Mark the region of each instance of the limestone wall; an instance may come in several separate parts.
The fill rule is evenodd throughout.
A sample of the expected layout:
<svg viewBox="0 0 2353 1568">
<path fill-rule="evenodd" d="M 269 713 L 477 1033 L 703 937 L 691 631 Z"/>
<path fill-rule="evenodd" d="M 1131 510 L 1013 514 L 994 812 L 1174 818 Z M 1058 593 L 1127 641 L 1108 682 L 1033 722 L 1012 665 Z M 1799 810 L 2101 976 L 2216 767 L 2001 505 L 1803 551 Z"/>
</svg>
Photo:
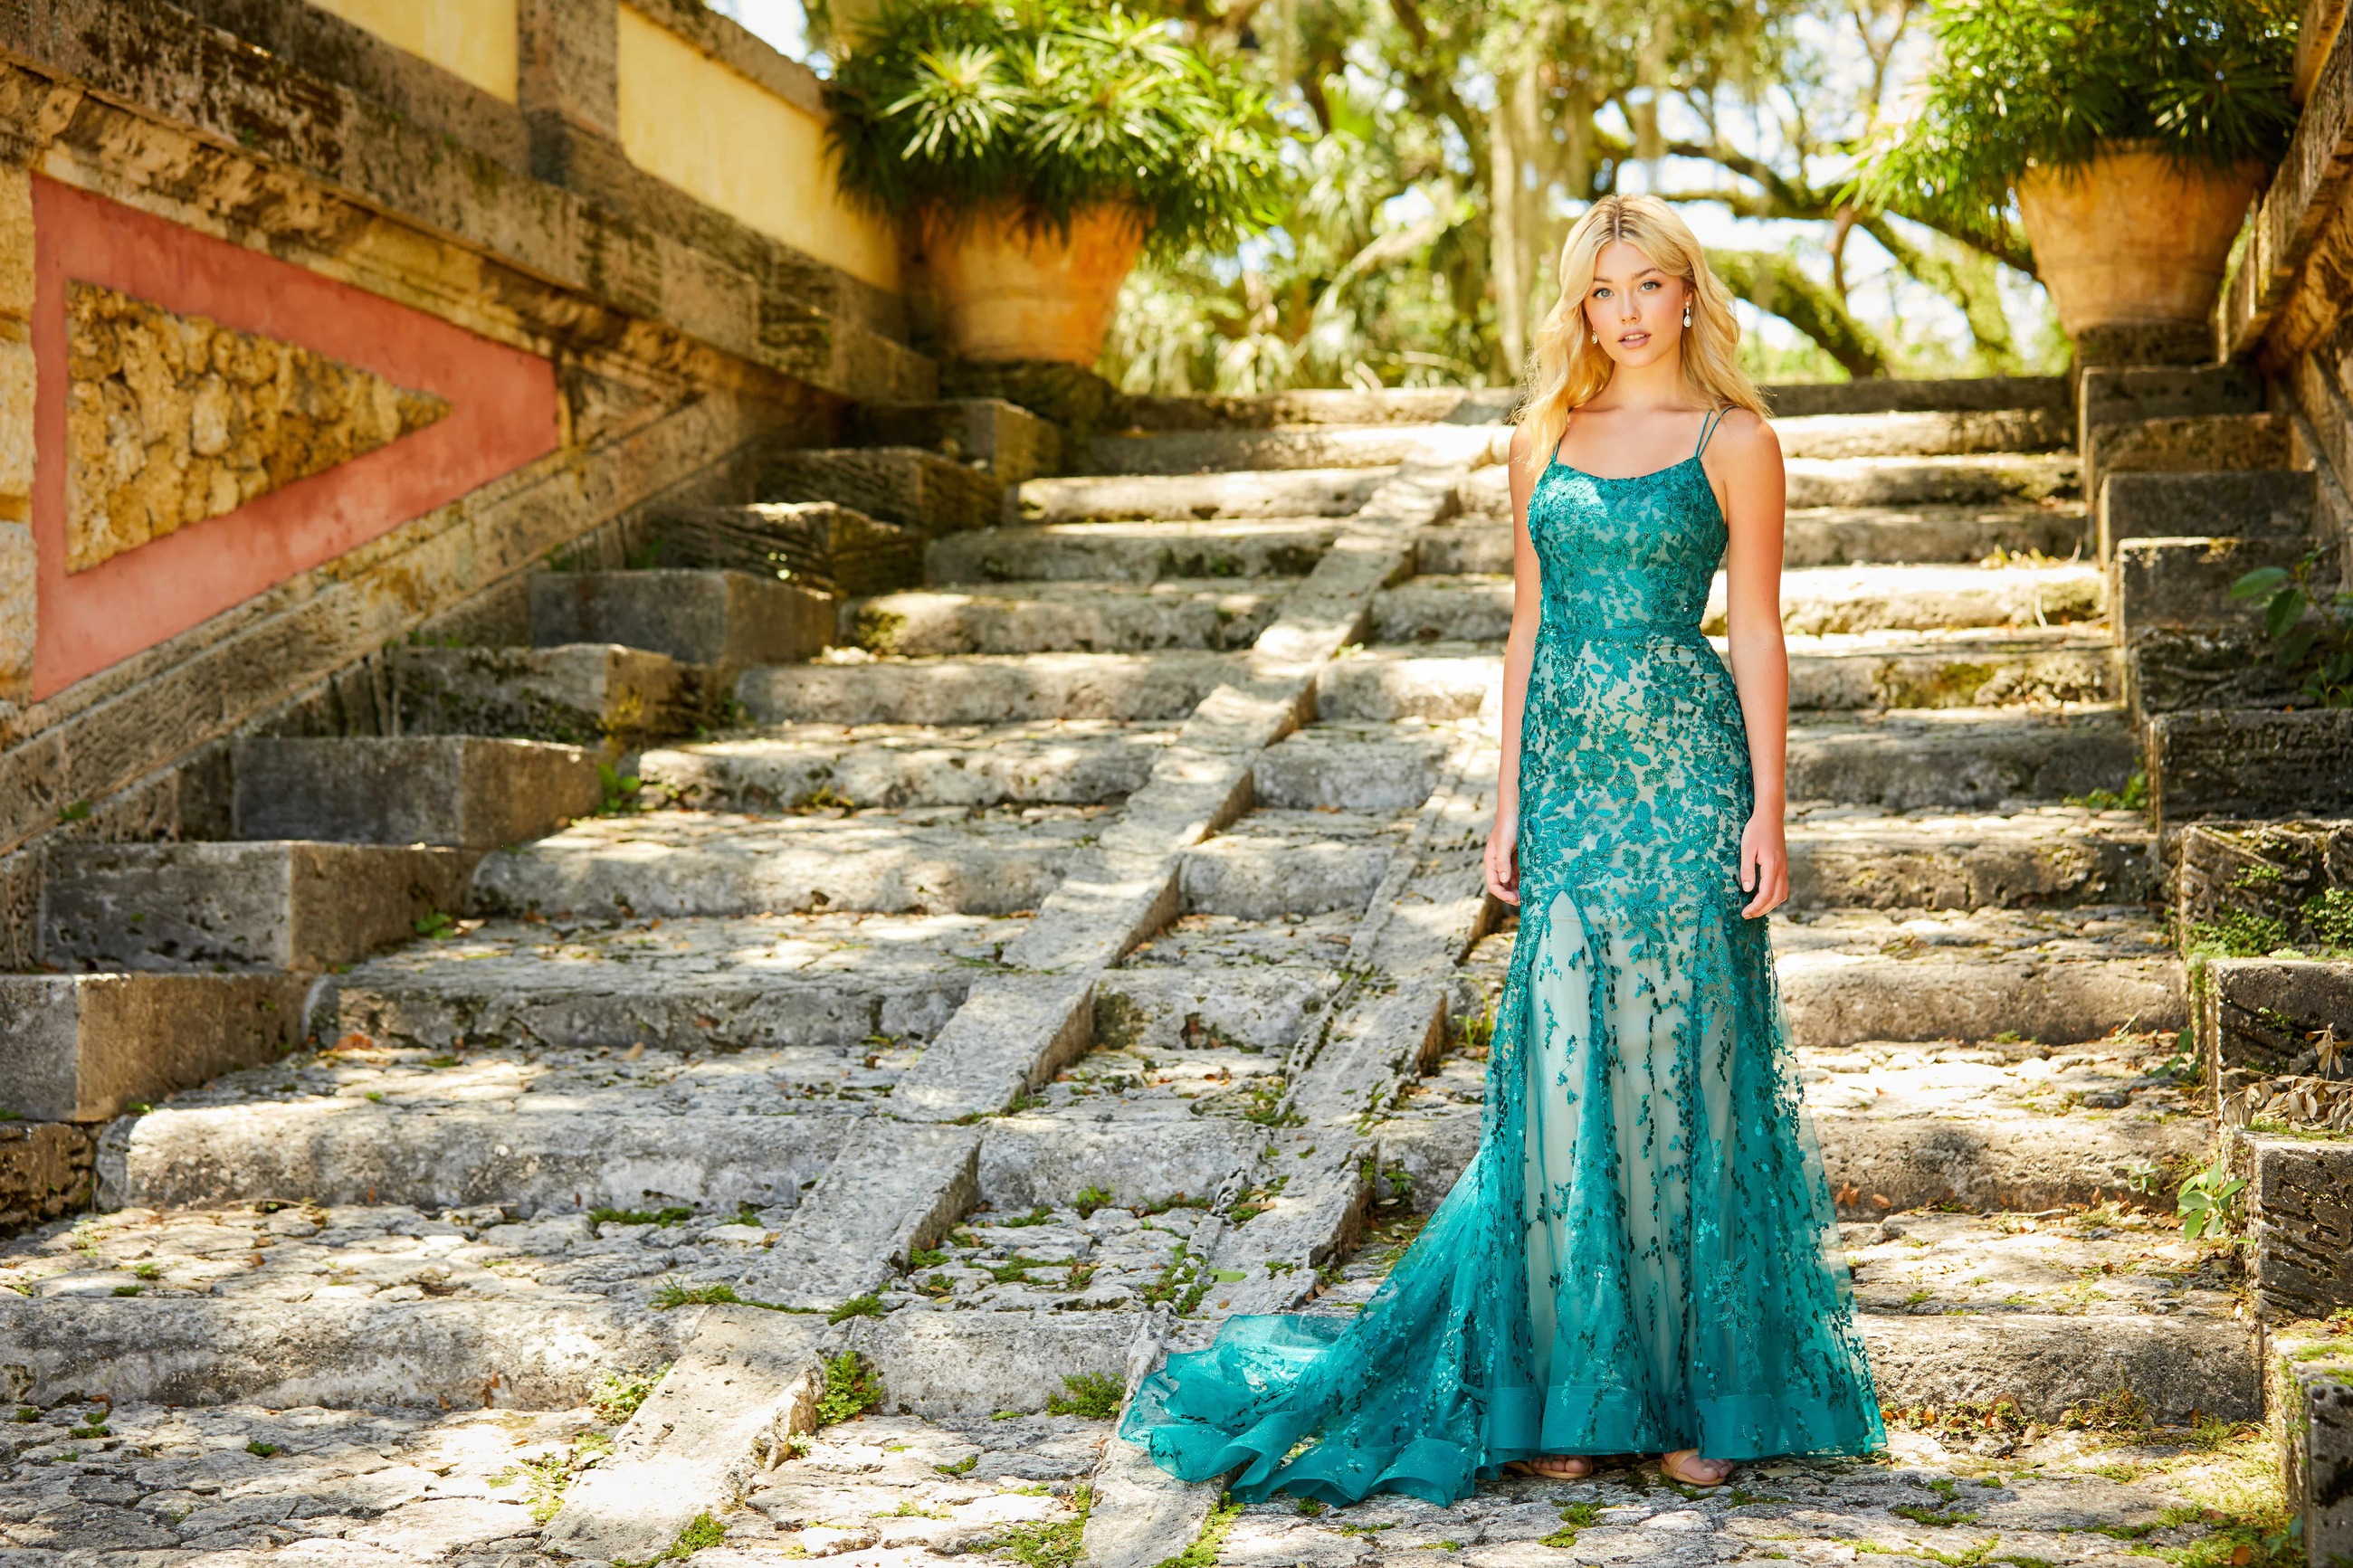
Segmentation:
<svg viewBox="0 0 2353 1568">
<path fill-rule="evenodd" d="M 906 346 L 893 245 L 810 169 L 823 130 L 813 77 L 687 0 L 33 0 L 0 7 L 0 968 L 23 966 L 44 837 L 199 837 L 222 829 L 216 754 L 236 733 L 373 731 L 383 649 L 409 637 L 499 626 L 533 563 L 658 500 L 746 499 L 752 452 L 767 444 L 832 443 L 851 402 L 932 396 L 934 367 Z M 641 95 L 724 92 L 777 148 L 762 183 L 763 143 L 727 147 L 710 122 L 665 141 Z"/>
</svg>

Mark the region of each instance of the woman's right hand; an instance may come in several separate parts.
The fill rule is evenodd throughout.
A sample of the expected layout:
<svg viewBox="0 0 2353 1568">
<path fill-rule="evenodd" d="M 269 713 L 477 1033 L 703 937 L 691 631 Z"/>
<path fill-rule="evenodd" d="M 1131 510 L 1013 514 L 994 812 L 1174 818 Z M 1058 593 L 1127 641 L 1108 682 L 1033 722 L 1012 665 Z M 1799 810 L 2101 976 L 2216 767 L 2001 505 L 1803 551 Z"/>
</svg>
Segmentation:
<svg viewBox="0 0 2353 1568">
<path fill-rule="evenodd" d="M 1486 891 L 1504 903 L 1515 906 L 1520 902 L 1518 885 L 1516 814 L 1499 814 L 1489 835 L 1483 859 Z"/>
</svg>

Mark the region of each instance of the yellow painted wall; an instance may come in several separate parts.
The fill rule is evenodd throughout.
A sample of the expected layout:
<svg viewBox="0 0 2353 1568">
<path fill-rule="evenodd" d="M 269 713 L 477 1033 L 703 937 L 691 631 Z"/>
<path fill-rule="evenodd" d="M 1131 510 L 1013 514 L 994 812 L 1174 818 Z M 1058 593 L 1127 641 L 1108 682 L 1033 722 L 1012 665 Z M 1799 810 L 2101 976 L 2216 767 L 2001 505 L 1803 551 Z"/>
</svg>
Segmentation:
<svg viewBox="0 0 2353 1568">
<path fill-rule="evenodd" d="M 862 280 L 893 290 L 900 287 L 895 234 L 885 221 L 850 205 L 836 189 L 820 119 L 705 55 L 647 17 L 624 5 L 618 15 L 618 110 L 621 144 L 631 163 L 758 230 Z"/>
<path fill-rule="evenodd" d="M 508 103 L 517 101 L 518 54 L 516 0 L 310 0 L 314 5 L 448 70 Z"/>
</svg>

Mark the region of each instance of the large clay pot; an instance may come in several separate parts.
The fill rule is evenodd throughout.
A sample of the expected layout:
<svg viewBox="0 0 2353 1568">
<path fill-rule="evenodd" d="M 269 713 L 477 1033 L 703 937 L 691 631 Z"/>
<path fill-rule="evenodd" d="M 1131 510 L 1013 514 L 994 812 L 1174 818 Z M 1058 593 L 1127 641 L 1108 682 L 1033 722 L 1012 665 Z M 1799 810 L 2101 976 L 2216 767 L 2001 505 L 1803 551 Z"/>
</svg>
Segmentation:
<svg viewBox="0 0 2353 1568">
<path fill-rule="evenodd" d="M 1109 204 L 1074 215 L 1066 239 L 1050 227 L 1025 228 L 1016 218 L 987 215 L 957 224 L 928 217 L 923 226 L 924 249 L 948 346 L 957 357 L 977 361 L 1061 361 L 1090 366 L 1095 363 L 1124 279 L 1134 265 L 1145 239 L 1145 226 L 1131 208 Z"/>
<path fill-rule="evenodd" d="M 2160 153 L 2137 144 L 2118 143 L 2080 169 L 2028 171 L 2016 188 L 2020 208 L 2040 276 L 2070 337 L 2100 328 L 2205 322 L 2215 307 L 2228 255 L 2264 172 L 2254 165 L 2226 173 L 2201 167 L 2179 168 Z"/>
</svg>

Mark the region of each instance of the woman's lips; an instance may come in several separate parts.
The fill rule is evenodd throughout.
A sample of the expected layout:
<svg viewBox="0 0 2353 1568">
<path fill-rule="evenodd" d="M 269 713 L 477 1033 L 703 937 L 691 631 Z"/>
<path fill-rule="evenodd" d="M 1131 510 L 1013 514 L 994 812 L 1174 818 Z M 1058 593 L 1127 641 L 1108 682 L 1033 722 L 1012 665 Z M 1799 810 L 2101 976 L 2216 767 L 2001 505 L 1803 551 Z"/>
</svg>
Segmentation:
<svg viewBox="0 0 2353 1568">
<path fill-rule="evenodd" d="M 1637 331 L 1620 334 L 1619 341 L 1622 346 L 1638 346 L 1649 340 L 1650 334 L 1645 331 Z"/>
</svg>

